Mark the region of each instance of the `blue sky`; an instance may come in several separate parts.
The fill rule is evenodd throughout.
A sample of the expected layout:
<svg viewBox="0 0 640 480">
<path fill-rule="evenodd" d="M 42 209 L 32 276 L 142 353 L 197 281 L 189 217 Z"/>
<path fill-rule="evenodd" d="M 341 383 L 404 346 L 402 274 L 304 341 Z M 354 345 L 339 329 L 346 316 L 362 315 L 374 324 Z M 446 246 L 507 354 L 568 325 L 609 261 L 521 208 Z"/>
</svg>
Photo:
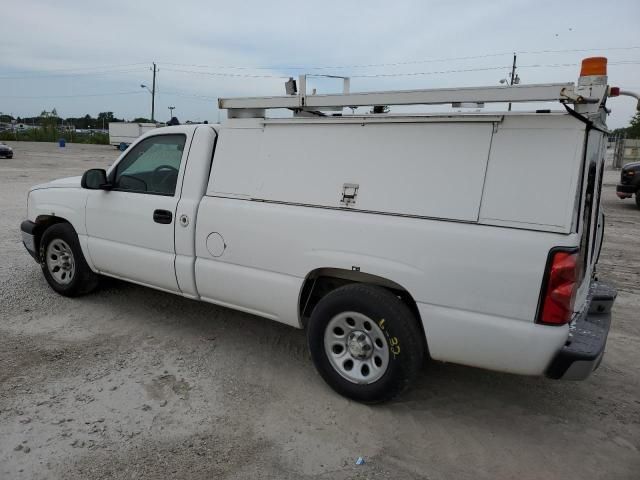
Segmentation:
<svg viewBox="0 0 640 480">
<path fill-rule="evenodd" d="M 167 121 L 171 105 L 180 119 L 217 121 L 216 97 L 282 94 L 284 77 L 301 73 L 352 75 L 351 90 L 409 89 L 496 84 L 509 73 L 513 51 L 517 51 L 521 83 L 576 81 L 582 57 L 600 55 L 608 56 L 610 84 L 640 91 L 640 36 L 638 29 L 640 2 L 552 1 L 521 0 L 484 2 L 462 1 L 322 1 L 127 1 L 111 0 L 107 2 L 22 0 L 5 5 L 0 15 L 3 25 L 0 54 L 0 112 L 27 117 L 54 108 L 64 117 L 109 110 L 122 117 L 150 116 L 150 94 L 139 85 L 151 83 L 150 64 L 155 61 L 159 68 L 155 118 Z M 634 102 L 629 98 L 610 99 L 610 127 L 625 126 L 634 112 Z M 336 81 L 314 81 L 320 93 L 338 89 Z"/>
</svg>

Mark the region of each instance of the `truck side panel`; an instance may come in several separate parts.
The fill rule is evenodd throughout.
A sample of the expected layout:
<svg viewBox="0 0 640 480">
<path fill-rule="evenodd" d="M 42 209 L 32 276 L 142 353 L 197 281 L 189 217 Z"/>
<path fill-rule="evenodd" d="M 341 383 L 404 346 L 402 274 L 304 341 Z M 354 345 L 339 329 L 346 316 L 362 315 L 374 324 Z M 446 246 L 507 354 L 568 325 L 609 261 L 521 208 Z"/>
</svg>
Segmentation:
<svg viewBox="0 0 640 480">
<path fill-rule="evenodd" d="M 288 123 L 233 122 L 221 131 L 207 192 L 199 207 L 196 237 L 196 281 L 201 298 L 297 326 L 300 290 L 308 274 L 317 269 L 355 270 L 386 279 L 406 289 L 418 305 L 431 354 L 435 359 L 523 374 L 541 374 L 568 337 L 568 326 L 552 327 L 535 324 L 542 281 L 549 250 L 558 246 L 577 247 L 580 236 L 573 231 L 584 141 L 584 124 L 565 114 L 517 115 L 470 124 L 445 120 L 399 124 L 343 124 L 329 120 Z M 340 199 L 344 183 L 358 184 L 356 204 L 345 208 Z"/>
<path fill-rule="evenodd" d="M 297 306 L 302 284 L 308 273 L 318 268 L 354 269 L 388 279 L 402 286 L 411 294 L 425 314 L 422 319 L 430 346 L 430 334 L 456 337 L 449 340 L 463 346 L 470 332 L 483 338 L 477 340 L 488 349 L 497 341 L 511 343 L 530 353 L 522 358 L 535 358 L 540 348 L 555 350 L 566 338 L 568 329 L 538 326 L 533 323 L 548 249 L 558 245 L 574 246 L 578 237 L 512 229 L 354 212 L 206 196 L 200 204 L 196 237 L 196 281 L 202 299 L 252 312 L 290 325 L 299 325 Z M 495 354 L 489 350 L 475 353 L 476 366 L 491 365 Z M 217 249 L 206 241 L 214 231 L 224 239 L 224 248 Z M 434 342 L 435 351 L 441 360 L 453 360 Z M 493 319 L 489 324 L 501 328 L 482 328 L 486 318 Z M 539 368 L 538 364 L 527 369 L 522 366 L 521 373 L 535 373 L 530 368 Z M 546 346 L 542 347 L 533 339 L 541 335 Z M 507 362 L 518 366 L 514 357 Z"/>
</svg>

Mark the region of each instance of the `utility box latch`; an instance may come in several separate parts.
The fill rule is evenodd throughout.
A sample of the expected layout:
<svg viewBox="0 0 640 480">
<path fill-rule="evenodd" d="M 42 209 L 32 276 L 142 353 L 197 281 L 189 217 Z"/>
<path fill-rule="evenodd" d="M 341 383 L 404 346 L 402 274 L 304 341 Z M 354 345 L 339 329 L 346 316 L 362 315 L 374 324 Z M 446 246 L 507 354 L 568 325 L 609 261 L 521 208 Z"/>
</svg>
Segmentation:
<svg viewBox="0 0 640 480">
<path fill-rule="evenodd" d="M 359 188 L 359 184 L 345 183 L 343 186 L 342 197 L 340 203 L 345 206 L 351 206 L 355 205 L 357 194 Z"/>
</svg>

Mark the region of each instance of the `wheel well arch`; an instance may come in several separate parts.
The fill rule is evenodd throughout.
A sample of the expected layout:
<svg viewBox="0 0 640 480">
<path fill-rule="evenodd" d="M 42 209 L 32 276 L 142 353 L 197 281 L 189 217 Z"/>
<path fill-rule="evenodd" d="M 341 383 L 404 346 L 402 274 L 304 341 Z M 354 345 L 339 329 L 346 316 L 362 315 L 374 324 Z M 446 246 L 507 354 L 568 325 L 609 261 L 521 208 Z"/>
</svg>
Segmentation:
<svg viewBox="0 0 640 480">
<path fill-rule="evenodd" d="M 40 215 L 36 217 L 35 222 L 36 226 L 34 230 L 34 237 L 36 252 L 39 251 L 40 245 L 40 241 L 45 230 L 51 226 L 55 224 L 63 223 L 67 223 L 72 224 L 67 219 L 53 215 Z"/>
<path fill-rule="evenodd" d="M 426 342 L 424 328 L 416 301 L 406 288 L 399 284 L 384 277 L 360 271 L 335 268 L 317 268 L 306 276 L 300 291 L 298 309 L 301 327 L 305 328 L 312 311 L 320 300 L 330 292 L 344 285 L 352 283 L 360 283 L 380 286 L 394 293 L 399 299 L 405 303 L 414 315 Z"/>
</svg>

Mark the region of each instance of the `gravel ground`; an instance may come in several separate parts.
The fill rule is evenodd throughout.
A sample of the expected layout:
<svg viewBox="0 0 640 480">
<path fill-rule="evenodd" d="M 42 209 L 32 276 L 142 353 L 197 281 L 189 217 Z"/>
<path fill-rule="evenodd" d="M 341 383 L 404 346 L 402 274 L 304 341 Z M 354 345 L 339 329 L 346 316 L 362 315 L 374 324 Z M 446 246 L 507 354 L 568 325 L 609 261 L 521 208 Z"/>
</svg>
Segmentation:
<svg viewBox="0 0 640 480">
<path fill-rule="evenodd" d="M 26 192 L 31 185 L 110 164 L 117 154 L 113 147 L 16 143 L 14 160 L 0 159 L 0 246 L 2 253 L 0 268 L 0 478 L 136 478 L 235 479 L 248 478 L 307 479 L 421 478 L 434 479 L 638 479 L 640 470 L 640 335 L 638 312 L 640 308 L 640 213 L 631 200 L 621 201 L 615 197 L 616 172 L 607 172 L 604 190 L 607 229 L 600 271 L 620 288 L 606 354 L 599 370 L 584 382 L 562 382 L 502 374 L 447 364 L 429 363 L 415 387 L 395 402 L 373 407 L 353 403 L 333 393 L 316 374 L 306 350 L 303 332 L 256 317 L 110 279 L 96 293 L 75 300 L 58 296 L 47 286 L 39 269 L 20 244 L 19 223 L 26 215 Z M 360 455 L 366 464 L 353 465 Z"/>
</svg>

